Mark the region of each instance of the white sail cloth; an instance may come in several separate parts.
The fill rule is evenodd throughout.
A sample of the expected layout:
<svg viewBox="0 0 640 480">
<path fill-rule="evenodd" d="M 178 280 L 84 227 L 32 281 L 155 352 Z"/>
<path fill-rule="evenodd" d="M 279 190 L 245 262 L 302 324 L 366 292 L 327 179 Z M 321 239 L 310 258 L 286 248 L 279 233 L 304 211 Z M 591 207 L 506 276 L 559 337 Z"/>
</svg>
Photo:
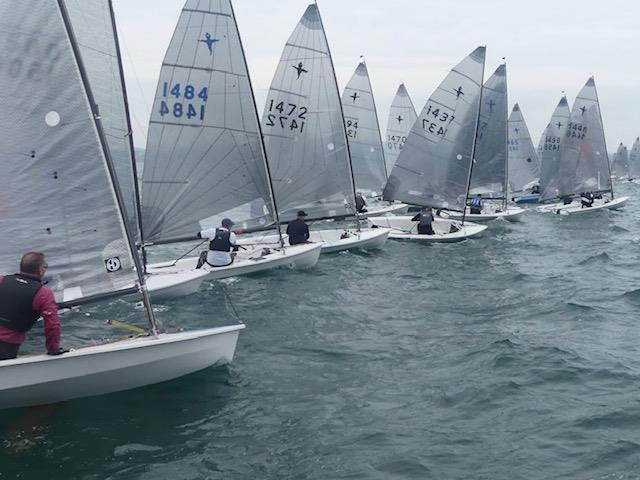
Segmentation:
<svg viewBox="0 0 640 480">
<path fill-rule="evenodd" d="M 519 105 L 516 103 L 508 120 L 508 154 L 509 186 L 512 192 L 519 192 L 524 190 L 526 186 L 531 185 L 539 180 L 540 174 L 539 164 L 536 150 L 532 142 L 531 137 Z"/>
<path fill-rule="evenodd" d="M 3 60 L 0 69 L 0 100 L 4 114 L 0 116 L 0 130 L 3 140 L 0 150 L 0 222 L 2 226 L 2 241 L 0 245 L 0 272 L 4 274 L 17 271 L 20 258 L 26 251 L 43 251 L 49 259 L 49 283 L 58 301 L 85 298 L 131 288 L 137 280 L 123 218 L 114 189 L 112 168 L 98 134 L 98 126 L 90 106 L 90 93 L 85 87 L 65 22 L 57 2 L 45 0 L 34 7 L 34 2 L 0 2 L 0 16 L 3 34 L 0 38 Z"/>
<path fill-rule="evenodd" d="M 230 0 L 188 0 L 183 9 L 163 62 L 150 121 L 142 187 L 143 228 L 146 241 L 155 241 L 196 234 L 207 218 L 213 223 L 233 214 L 235 223 L 249 222 L 254 215 L 256 226 L 273 223 L 269 181 L 266 170 L 254 100 L 241 43 Z"/>
<path fill-rule="evenodd" d="M 429 99 L 412 129 L 392 171 L 384 191 L 385 200 L 398 200 L 405 203 L 462 211 L 466 205 L 468 183 L 478 121 L 478 114 L 485 63 L 485 47 L 479 47 L 453 68 Z"/>
<path fill-rule="evenodd" d="M 417 118 L 415 108 L 407 91 L 404 84 L 400 84 L 398 88 L 390 108 L 387 126 L 387 133 L 385 147 L 386 170 L 389 175 L 398 158 L 405 144 L 410 131 Z"/>
</svg>

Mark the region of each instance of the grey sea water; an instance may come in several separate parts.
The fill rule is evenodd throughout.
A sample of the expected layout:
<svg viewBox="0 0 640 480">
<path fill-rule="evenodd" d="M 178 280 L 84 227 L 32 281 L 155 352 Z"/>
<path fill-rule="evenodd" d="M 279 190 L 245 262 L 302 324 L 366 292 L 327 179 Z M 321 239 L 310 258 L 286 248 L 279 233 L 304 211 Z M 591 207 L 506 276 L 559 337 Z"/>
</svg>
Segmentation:
<svg viewBox="0 0 640 480">
<path fill-rule="evenodd" d="M 382 252 L 324 255 L 316 268 L 306 271 L 282 271 L 210 285 L 198 295 L 155 306 L 164 323 L 189 327 L 219 325 L 235 321 L 230 300 L 247 327 L 240 335 L 236 358 L 230 366 L 203 371 L 180 380 L 132 391 L 44 407 L 0 412 L 0 479 L 426 479 L 640 479 L 640 286 L 638 270 L 640 263 L 640 199 L 633 199 L 624 210 L 571 217 L 528 213 L 520 223 L 494 222 L 482 238 L 460 244 L 427 246 L 390 241 Z M 107 318 L 131 319 L 131 309 L 122 301 L 64 317 L 65 345 L 107 337 L 115 333 L 101 322 Z M 640 185 L 616 185 L 619 194 L 640 195 Z M 41 346 L 42 336 L 37 331 L 30 340 L 31 349 Z"/>
</svg>

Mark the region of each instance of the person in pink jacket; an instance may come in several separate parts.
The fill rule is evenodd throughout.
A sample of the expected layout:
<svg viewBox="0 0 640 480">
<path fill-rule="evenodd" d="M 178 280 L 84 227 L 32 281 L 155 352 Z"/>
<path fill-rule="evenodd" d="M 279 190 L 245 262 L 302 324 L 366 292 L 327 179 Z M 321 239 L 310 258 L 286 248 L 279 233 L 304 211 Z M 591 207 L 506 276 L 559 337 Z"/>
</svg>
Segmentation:
<svg viewBox="0 0 640 480">
<path fill-rule="evenodd" d="M 0 360 L 16 358 L 20 345 L 26 340 L 26 334 L 34 325 L 41 316 L 44 321 L 44 325 L 46 349 L 49 355 L 57 355 L 66 352 L 60 348 L 60 325 L 57 306 L 53 292 L 42 281 L 48 266 L 44 254 L 37 252 L 28 252 L 22 258 L 20 265 L 20 272 L 12 275 L 0 276 Z"/>
</svg>

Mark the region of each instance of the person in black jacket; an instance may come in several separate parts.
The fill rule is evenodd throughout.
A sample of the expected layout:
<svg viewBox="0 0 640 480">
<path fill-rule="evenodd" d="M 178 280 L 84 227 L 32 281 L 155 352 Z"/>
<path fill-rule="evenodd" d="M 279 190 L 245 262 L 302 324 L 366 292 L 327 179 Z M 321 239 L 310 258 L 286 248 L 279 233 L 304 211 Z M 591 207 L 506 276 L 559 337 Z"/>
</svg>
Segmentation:
<svg viewBox="0 0 640 480">
<path fill-rule="evenodd" d="M 417 231 L 418 229 L 418 234 L 433 235 L 435 234 L 432 224 L 433 220 L 433 215 L 430 208 L 421 208 L 421 212 L 416 215 L 412 218 L 412 221 L 418 221 Z"/>
<path fill-rule="evenodd" d="M 293 221 L 288 224 L 286 232 L 289 238 L 289 244 L 293 245 L 305 243 L 309 243 L 309 237 L 310 237 L 308 225 L 305 222 L 305 218 L 307 215 L 303 210 L 297 211 L 297 218 Z"/>
</svg>

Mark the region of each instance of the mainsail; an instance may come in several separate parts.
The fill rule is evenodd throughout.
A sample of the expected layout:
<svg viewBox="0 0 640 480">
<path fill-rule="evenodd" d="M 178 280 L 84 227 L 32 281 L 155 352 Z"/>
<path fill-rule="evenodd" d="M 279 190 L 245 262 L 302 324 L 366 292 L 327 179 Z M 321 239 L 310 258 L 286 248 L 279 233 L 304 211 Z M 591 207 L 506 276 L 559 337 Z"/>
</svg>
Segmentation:
<svg viewBox="0 0 640 480">
<path fill-rule="evenodd" d="M 282 221 L 294 219 L 297 210 L 304 209 L 312 219 L 355 214 L 354 188 L 340 97 L 334 73 L 332 60 L 318 9 L 314 3 L 307 7 L 303 16 L 286 43 L 268 94 L 262 123 L 268 160 L 271 168 L 274 191 Z"/>
<path fill-rule="evenodd" d="M 99 297 L 132 290 L 137 280 L 130 244 L 114 184 L 115 173 L 110 162 L 100 125 L 92 110 L 93 97 L 79 64 L 67 19 L 62 13 L 62 3 L 47 1 L 34 6 L 34 2 L 2 2 L 0 19 L 3 60 L 0 66 L 0 101 L 5 113 L 0 118 L 0 130 L 4 139 L 0 150 L 0 219 L 3 235 L 0 245 L 0 273 L 16 272 L 22 253 L 32 250 L 45 252 L 49 260 L 49 284 L 59 301 L 81 302 L 89 297 Z"/>
<path fill-rule="evenodd" d="M 540 149 L 541 173 L 540 182 L 541 200 L 550 200 L 558 197 L 558 185 L 560 170 L 560 147 L 561 141 L 564 137 L 569 120 L 570 112 L 567 100 L 564 95 L 559 102 L 540 140 Z"/>
<path fill-rule="evenodd" d="M 637 137 L 629 153 L 629 178 L 631 179 L 640 178 L 640 137 Z"/>
<path fill-rule="evenodd" d="M 463 211 L 466 204 L 469 178 L 477 128 L 479 109 L 485 62 L 485 47 L 478 47 L 455 67 L 451 71 L 428 100 L 412 129 L 392 171 L 384 191 L 384 200 L 397 200 L 411 204 Z"/>
<path fill-rule="evenodd" d="M 525 121 L 521 110 L 518 104 L 516 103 L 508 120 L 508 155 L 509 185 L 512 192 L 519 192 L 524 190 L 528 186 L 538 181 L 540 174 L 540 170 L 536 151 L 533 144 Z"/>
<path fill-rule="evenodd" d="M 345 88 L 342 97 L 342 102 L 345 125 L 351 158 L 355 185 L 357 190 L 364 190 L 374 195 L 380 195 L 387 180 L 387 174 L 381 137 L 374 98 L 367 68 L 365 62 L 360 62 L 352 77 Z"/>
<path fill-rule="evenodd" d="M 597 192 L 612 192 L 612 187 L 609 162 L 595 83 L 592 76 L 579 93 L 574 103 L 564 136 L 560 144 L 560 168 L 557 197 L 562 197 L 575 195 L 590 191 Z"/>
<path fill-rule="evenodd" d="M 87 71 L 96 105 L 99 112 L 125 205 L 126 213 L 131 232 L 137 231 L 137 212 L 136 175 L 134 170 L 132 133 L 129 122 L 125 92 L 121 69 L 115 26 L 110 0 L 64 0 L 79 45 L 84 65 Z"/>
<path fill-rule="evenodd" d="M 619 178 L 626 177 L 629 175 L 629 159 L 627 147 L 621 142 L 614 156 L 614 158 L 611 164 L 611 170 L 612 174 Z"/>
<path fill-rule="evenodd" d="M 216 222 L 225 216 L 231 216 L 236 223 L 248 228 L 273 223 L 270 188 L 255 105 L 246 63 L 230 0 L 188 0 L 183 9 L 162 65 L 149 126 L 142 192 L 144 239 L 154 242 L 165 241 L 195 234 L 205 221 Z M 250 218 L 257 214 L 259 218 L 252 222 Z"/>
<path fill-rule="evenodd" d="M 399 155 L 404 147 L 407 138 L 411 129 L 417 118 L 417 115 L 414 106 L 404 85 L 400 84 L 391 105 L 387 126 L 387 135 L 385 145 L 386 170 L 389 174 L 395 164 Z"/>
<path fill-rule="evenodd" d="M 508 111 L 506 65 L 502 63 L 485 83 L 482 90 L 480 113 L 475 151 L 475 158 L 472 171 L 469 194 L 482 193 L 491 198 L 505 199 L 507 195 L 507 119 Z"/>
</svg>

